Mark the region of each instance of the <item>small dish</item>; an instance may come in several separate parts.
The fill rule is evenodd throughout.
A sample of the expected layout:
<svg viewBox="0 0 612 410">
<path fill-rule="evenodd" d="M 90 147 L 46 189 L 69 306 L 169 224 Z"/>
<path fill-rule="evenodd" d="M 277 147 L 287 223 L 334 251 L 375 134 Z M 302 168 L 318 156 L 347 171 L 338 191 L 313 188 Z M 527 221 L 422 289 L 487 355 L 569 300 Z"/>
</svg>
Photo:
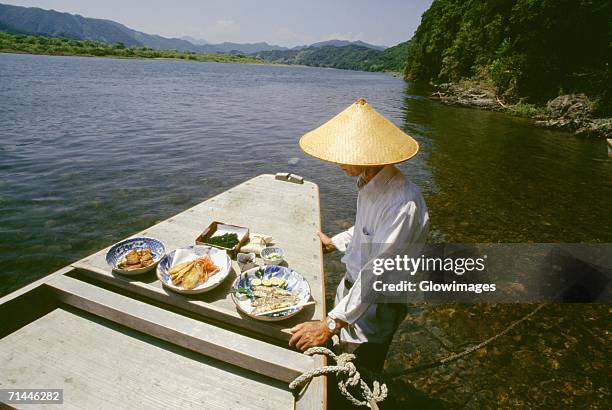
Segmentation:
<svg viewBox="0 0 612 410">
<path fill-rule="evenodd" d="M 242 272 L 250 269 L 256 266 L 256 257 L 255 253 L 238 253 L 237 256 L 237 262 Z"/>
<path fill-rule="evenodd" d="M 165 254 L 165 247 L 161 241 L 157 239 L 148 237 L 136 237 L 124 240 L 117 243 L 110 248 L 106 255 L 106 261 L 111 268 L 115 271 L 125 275 L 138 275 L 152 270 Z M 132 270 L 123 269 L 118 267 L 119 264 L 130 251 L 135 250 L 142 250 L 144 249 L 150 249 L 153 256 L 153 263 L 145 267 Z"/>
<path fill-rule="evenodd" d="M 261 257 L 266 265 L 280 265 L 284 260 L 284 253 L 281 247 L 271 246 L 273 247 L 268 247 L 264 248 L 261 252 Z"/>
</svg>

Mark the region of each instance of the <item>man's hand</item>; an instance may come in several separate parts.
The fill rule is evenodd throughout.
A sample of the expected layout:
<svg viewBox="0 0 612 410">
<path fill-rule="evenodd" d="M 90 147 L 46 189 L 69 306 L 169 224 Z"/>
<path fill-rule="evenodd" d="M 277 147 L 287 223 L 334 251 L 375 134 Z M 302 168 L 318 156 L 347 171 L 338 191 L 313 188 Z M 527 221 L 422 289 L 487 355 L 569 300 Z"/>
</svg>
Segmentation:
<svg viewBox="0 0 612 410">
<path fill-rule="evenodd" d="M 296 346 L 298 349 L 303 351 L 311 347 L 324 345 L 332 336 L 334 334 L 329 330 L 325 321 L 308 321 L 294 326 L 291 330 L 292 336 L 289 342 L 289 346 Z"/>
<path fill-rule="evenodd" d="M 323 248 L 324 252 L 327 253 L 332 252 L 337 250 L 336 246 L 333 243 L 331 239 L 325 234 L 321 232 L 318 232 Z"/>
</svg>

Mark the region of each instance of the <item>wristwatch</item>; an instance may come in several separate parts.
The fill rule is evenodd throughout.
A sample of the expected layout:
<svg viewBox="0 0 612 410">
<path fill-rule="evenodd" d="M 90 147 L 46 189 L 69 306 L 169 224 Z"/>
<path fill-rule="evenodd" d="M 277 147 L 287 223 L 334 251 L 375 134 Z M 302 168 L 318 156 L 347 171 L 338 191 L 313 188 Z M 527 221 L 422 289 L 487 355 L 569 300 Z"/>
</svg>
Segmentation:
<svg viewBox="0 0 612 410">
<path fill-rule="evenodd" d="M 332 317 L 327 316 L 326 321 L 327 326 L 331 333 L 336 334 L 337 334 L 340 329 L 339 329 L 335 320 L 336 319 L 330 318 Z"/>
</svg>

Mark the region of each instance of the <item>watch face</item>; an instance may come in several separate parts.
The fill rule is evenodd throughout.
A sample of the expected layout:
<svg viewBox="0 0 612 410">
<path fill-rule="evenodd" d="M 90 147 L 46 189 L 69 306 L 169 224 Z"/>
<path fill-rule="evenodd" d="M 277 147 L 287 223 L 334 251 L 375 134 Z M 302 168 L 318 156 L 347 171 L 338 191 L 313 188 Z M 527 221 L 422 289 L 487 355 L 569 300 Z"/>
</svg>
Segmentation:
<svg viewBox="0 0 612 410">
<path fill-rule="evenodd" d="M 333 331 L 336 329 L 336 323 L 334 319 L 328 318 L 327 321 L 327 325 L 330 330 Z"/>
</svg>

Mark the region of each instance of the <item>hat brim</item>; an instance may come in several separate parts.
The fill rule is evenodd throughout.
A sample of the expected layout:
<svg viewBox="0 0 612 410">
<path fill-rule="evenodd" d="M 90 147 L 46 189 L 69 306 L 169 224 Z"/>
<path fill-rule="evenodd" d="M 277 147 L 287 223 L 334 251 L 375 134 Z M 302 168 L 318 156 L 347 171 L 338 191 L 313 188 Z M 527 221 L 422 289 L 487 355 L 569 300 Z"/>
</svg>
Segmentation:
<svg viewBox="0 0 612 410">
<path fill-rule="evenodd" d="M 404 162 L 414 157 L 419 152 L 419 145 L 417 141 L 371 107 L 364 100 L 360 99 L 344 110 L 317 128 L 303 135 L 299 141 L 300 148 L 310 156 L 330 163 L 359 166 L 380 166 Z"/>
<path fill-rule="evenodd" d="M 420 150 L 420 144 L 415 140 L 416 146 L 414 152 L 400 159 L 393 160 L 389 162 L 367 162 L 363 161 L 351 162 L 346 162 L 346 160 L 343 162 L 339 162 L 338 160 L 325 158 L 312 153 L 305 149 L 302 145 L 302 141 L 304 137 L 303 135 L 299 141 L 299 145 L 303 152 L 308 156 L 315 159 L 332 164 L 339 165 L 366 166 L 382 166 L 395 164 L 407 161 L 413 158 Z"/>
</svg>

